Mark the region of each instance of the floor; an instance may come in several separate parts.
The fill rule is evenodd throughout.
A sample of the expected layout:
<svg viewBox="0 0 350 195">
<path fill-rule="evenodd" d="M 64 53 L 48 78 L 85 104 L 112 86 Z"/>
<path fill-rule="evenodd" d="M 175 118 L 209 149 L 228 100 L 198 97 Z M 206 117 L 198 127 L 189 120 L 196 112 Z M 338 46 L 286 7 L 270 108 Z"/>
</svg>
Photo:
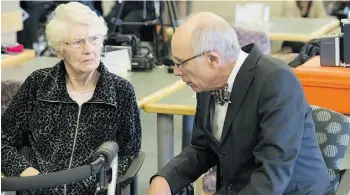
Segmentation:
<svg viewBox="0 0 350 195">
<path fill-rule="evenodd" d="M 149 178 L 157 172 L 157 118 L 156 114 L 152 113 L 146 113 L 141 110 L 141 120 L 143 131 L 142 146 L 141 150 L 146 153 L 146 157 L 138 176 L 138 194 L 143 195 L 147 194 L 148 189 L 149 185 Z M 182 116 L 174 116 L 174 144 L 175 142 L 174 153 L 175 155 L 179 154 L 181 150 L 182 128 Z"/>
</svg>

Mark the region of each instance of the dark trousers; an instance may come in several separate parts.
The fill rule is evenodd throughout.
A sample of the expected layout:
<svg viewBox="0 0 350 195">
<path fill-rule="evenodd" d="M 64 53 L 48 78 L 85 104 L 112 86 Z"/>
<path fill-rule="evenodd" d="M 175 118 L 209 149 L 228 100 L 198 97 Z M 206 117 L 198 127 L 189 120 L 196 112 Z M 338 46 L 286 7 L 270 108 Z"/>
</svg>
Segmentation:
<svg viewBox="0 0 350 195">
<path fill-rule="evenodd" d="M 21 7 L 29 14 L 29 18 L 26 19 L 23 24 L 23 28 L 22 31 L 18 31 L 17 34 L 17 42 L 21 44 L 23 44 L 24 48 L 32 49 L 33 47 L 33 43 L 37 42 L 38 38 L 38 32 L 40 21 L 41 17 L 42 18 L 46 11 L 45 4 L 45 2 L 35 1 L 32 2 L 28 1 L 23 1 L 25 2 L 21 2 Z"/>
<path fill-rule="evenodd" d="M 300 53 L 301 48 L 305 45 L 303 42 L 286 41 L 284 41 L 282 45 L 282 48 L 287 47 L 291 48 L 292 49 L 292 53 Z"/>
</svg>

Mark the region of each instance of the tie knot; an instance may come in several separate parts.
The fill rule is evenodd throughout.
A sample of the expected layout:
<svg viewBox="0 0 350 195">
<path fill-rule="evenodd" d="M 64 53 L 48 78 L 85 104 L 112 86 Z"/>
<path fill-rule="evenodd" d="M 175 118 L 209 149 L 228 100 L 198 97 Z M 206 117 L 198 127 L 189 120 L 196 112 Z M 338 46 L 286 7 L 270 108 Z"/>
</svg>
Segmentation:
<svg viewBox="0 0 350 195">
<path fill-rule="evenodd" d="M 226 83 L 223 89 L 213 91 L 210 93 L 214 96 L 215 102 L 221 105 L 224 105 L 226 103 L 231 103 L 230 99 L 231 93 L 227 91 L 228 87 L 228 83 Z"/>
</svg>

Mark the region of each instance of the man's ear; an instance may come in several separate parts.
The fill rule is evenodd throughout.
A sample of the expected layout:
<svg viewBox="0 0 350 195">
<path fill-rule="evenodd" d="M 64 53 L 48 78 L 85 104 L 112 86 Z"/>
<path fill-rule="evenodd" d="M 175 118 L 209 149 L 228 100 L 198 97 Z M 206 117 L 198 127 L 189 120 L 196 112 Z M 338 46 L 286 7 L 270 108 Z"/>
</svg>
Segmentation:
<svg viewBox="0 0 350 195">
<path fill-rule="evenodd" d="M 220 62 L 220 59 L 218 53 L 214 52 L 210 52 L 206 55 L 208 55 L 208 58 L 210 66 L 215 67 L 217 67 Z"/>
</svg>

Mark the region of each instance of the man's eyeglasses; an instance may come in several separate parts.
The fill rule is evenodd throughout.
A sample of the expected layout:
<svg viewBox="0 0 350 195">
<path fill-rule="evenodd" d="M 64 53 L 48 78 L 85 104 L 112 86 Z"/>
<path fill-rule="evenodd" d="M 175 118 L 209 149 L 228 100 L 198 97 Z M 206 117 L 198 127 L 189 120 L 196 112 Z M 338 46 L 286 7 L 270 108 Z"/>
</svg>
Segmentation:
<svg viewBox="0 0 350 195">
<path fill-rule="evenodd" d="M 85 46 L 86 42 L 86 38 L 82 39 L 77 39 L 64 43 L 67 45 L 73 48 L 81 48 Z M 93 35 L 95 36 L 87 37 L 87 38 L 89 42 L 93 45 L 98 45 L 102 43 L 105 37 L 102 35 Z"/>
<path fill-rule="evenodd" d="M 185 60 L 181 62 L 177 62 L 179 61 L 175 58 L 173 56 L 172 58 L 174 65 L 177 65 L 180 69 L 180 66 L 188 62 L 189 61 L 201 56 L 203 56 L 205 54 L 210 52 L 211 51 L 206 51 L 204 52 L 203 52 L 192 57 Z"/>
</svg>

